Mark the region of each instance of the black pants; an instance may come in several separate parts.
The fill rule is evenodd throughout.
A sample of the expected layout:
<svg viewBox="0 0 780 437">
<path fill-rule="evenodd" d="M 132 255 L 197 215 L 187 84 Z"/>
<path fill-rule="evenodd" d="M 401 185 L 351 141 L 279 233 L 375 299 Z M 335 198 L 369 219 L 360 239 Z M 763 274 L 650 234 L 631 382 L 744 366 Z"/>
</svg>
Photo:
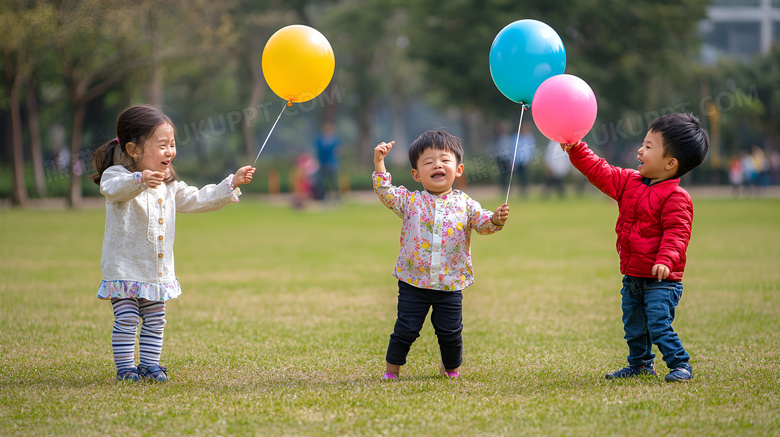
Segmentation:
<svg viewBox="0 0 780 437">
<path fill-rule="evenodd" d="M 461 366 L 463 345 L 462 336 L 462 300 L 463 296 L 461 291 L 444 291 L 420 289 L 399 280 L 399 288 L 397 316 L 393 334 L 391 334 L 386 357 L 388 363 L 396 365 L 404 365 L 412 343 L 418 338 L 428 312 L 432 306 L 431 321 L 439 343 L 443 365 L 448 369 L 453 369 Z"/>
</svg>

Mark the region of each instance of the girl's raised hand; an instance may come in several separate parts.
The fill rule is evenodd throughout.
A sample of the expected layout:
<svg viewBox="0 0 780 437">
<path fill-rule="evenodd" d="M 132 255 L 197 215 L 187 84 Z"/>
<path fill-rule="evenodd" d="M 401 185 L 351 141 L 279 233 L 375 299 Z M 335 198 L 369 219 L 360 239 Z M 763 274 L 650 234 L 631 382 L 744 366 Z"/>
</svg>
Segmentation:
<svg viewBox="0 0 780 437">
<path fill-rule="evenodd" d="M 142 175 L 142 181 L 147 187 L 151 188 L 155 188 L 163 183 L 166 174 L 162 172 L 158 172 L 150 170 L 143 170 Z"/>
<path fill-rule="evenodd" d="M 252 181 L 256 168 L 248 165 L 240 168 L 237 170 L 233 178 L 233 186 L 236 187 L 242 185 L 247 184 Z"/>
</svg>

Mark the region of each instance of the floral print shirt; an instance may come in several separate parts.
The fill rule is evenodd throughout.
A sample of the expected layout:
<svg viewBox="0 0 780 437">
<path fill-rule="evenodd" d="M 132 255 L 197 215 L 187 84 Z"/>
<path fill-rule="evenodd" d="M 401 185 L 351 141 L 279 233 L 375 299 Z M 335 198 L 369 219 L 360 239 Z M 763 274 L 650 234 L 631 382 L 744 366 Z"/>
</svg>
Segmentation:
<svg viewBox="0 0 780 437">
<path fill-rule="evenodd" d="M 472 229 L 481 234 L 491 234 L 504 228 L 491 223 L 492 211 L 482 209 L 480 204 L 461 191 L 456 189 L 447 195 L 437 196 L 424 191 L 411 192 L 403 186 L 392 186 L 391 175 L 387 172 L 381 173 L 373 172 L 374 190 L 382 203 L 403 219 L 400 241 L 400 252 L 393 275 L 400 280 L 419 288 L 449 291 L 463 290 L 474 282 L 470 249 L 470 238 Z"/>
</svg>

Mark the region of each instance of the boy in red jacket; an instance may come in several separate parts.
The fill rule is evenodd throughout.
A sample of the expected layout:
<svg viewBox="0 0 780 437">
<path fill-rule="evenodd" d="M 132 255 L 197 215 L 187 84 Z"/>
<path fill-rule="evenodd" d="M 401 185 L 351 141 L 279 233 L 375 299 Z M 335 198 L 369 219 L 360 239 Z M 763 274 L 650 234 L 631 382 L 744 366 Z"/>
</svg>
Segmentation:
<svg viewBox="0 0 780 437">
<path fill-rule="evenodd" d="M 573 165 L 595 186 L 618 202 L 619 214 L 616 225 L 617 245 L 623 277 L 621 294 L 625 338 L 629 348 L 628 367 L 606 374 L 607 379 L 631 377 L 639 375 L 655 375 L 652 343 L 657 346 L 671 372 L 665 378 L 666 382 L 687 381 L 693 378 L 688 355 L 679 338 L 672 328 L 676 307 L 683 293 L 682 278 L 686 260 L 686 250 L 690 239 L 693 213 L 692 201 L 687 192 L 679 186 L 680 177 L 700 164 L 708 153 L 709 137 L 698 119 L 691 114 L 669 114 L 656 119 L 650 125 L 637 157 L 640 162 L 637 170 L 614 167 L 593 153 L 584 142 L 560 145 L 568 154 Z"/>
</svg>

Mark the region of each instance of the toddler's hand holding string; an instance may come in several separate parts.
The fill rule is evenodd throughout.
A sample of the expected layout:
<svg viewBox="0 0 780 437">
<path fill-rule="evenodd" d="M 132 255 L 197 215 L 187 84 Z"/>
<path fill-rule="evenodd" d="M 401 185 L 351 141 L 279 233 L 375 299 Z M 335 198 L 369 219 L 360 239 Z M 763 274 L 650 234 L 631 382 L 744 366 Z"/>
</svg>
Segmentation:
<svg viewBox="0 0 780 437">
<path fill-rule="evenodd" d="M 509 208 L 508 204 L 504 204 L 497 208 L 492 217 L 491 220 L 492 223 L 497 226 L 502 226 L 507 222 L 509 215 Z"/>
<path fill-rule="evenodd" d="M 256 168 L 249 165 L 240 168 L 237 170 L 233 178 L 233 186 L 236 187 L 242 185 L 247 184 L 252 181 Z"/>
</svg>

